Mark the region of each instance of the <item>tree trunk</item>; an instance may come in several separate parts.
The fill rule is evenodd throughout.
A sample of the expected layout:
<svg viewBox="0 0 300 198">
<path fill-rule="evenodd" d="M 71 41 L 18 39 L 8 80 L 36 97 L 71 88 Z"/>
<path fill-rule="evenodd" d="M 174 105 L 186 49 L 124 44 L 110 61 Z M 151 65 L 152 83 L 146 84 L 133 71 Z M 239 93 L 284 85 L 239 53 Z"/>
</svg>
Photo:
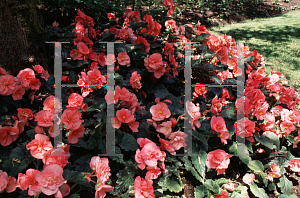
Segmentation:
<svg viewBox="0 0 300 198">
<path fill-rule="evenodd" d="M 27 68 L 32 68 L 32 65 L 40 65 L 47 69 L 48 69 L 47 62 L 45 37 L 44 24 L 42 16 L 41 4 L 39 0 L 0 0 L 0 66 L 4 68 L 10 75 L 16 76 L 20 70 Z"/>
</svg>

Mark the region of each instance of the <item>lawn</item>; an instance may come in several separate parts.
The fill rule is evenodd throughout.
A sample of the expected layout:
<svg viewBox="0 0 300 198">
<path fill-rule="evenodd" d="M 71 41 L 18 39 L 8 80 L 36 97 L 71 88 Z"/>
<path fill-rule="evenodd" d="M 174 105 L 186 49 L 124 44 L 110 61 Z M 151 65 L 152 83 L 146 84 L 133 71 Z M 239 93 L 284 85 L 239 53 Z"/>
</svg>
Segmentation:
<svg viewBox="0 0 300 198">
<path fill-rule="evenodd" d="M 279 71 L 289 79 L 289 84 L 293 86 L 299 93 L 300 89 L 300 15 L 300 11 L 295 11 L 269 18 L 262 18 L 251 20 L 247 20 L 240 23 L 215 27 L 208 29 L 215 34 L 225 34 L 230 35 L 238 41 L 246 41 L 251 51 L 255 49 L 265 58 L 266 64 L 266 71 L 268 75 L 272 69 Z"/>
</svg>

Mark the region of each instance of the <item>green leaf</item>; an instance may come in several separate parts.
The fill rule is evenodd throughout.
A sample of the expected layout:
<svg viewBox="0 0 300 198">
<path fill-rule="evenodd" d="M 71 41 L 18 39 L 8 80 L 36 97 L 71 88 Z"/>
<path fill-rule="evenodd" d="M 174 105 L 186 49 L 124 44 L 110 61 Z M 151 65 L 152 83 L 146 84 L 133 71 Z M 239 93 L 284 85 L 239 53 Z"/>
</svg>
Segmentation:
<svg viewBox="0 0 300 198">
<path fill-rule="evenodd" d="M 240 185 L 237 187 L 236 187 L 234 191 L 238 192 L 245 197 L 247 194 L 248 196 L 248 191 L 247 193 L 248 188 L 246 186 Z"/>
<path fill-rule="evenodd" d="M 264 167 L 262 163 L 258 160 L 254 160 L 252 161 L 248 164 L 247 164 L 249 168 L 255 172 L 255 173 L 259 173 L 264 171 Z"/>
<path fill-rule="evenodd" d="M 254 61 L 254 57 L 252 56 L 250 56 L 243 61 L 245 62 L 249 62 Z"/>
<path fill-rule="evenodd" d="M 280 145 L 279 138 L 276 134 L 270 131 L 267 131 L 266 133 L 266 137 L 268 137 L 276 146 L 278 150 L 280 149 Z"/>
<path fill-rule="evenodd" d="M 238 156 L 241 160 L 243 162 L 246 164 L 250 164 L 249 163 L 251 160 L 247 147 L 244 145 L 246 144 L 240 143 L 237 146 L 237 154 Z"/>
<path fill-rule="evenodd" d="M 275 183 L 271 182 L 270 182 L 268 186 L 268 190 L 271 191 L 275 190 L 276 188 L 276 187 Z"/>
<path fill-rule="evenodd" d="M 132 186 L 134 186 L 134 181 L 133 177 L 135 174 L 133 169 L 127 166 L 125 169 L 119 171 L 117 174 L 118 179 L 116 183 L 117 183 L 113 192 L 114 195 L 121 193 L 125 191 L 131 187 Z"/>
<path fill-rule="evenodd" d="M 184 186 L 181 180 L 179 180 L 181 179 L 173 175 L 169 177 L 167 178 L 169 179 L 167 179 L 165 184 L 167 189 L 169 189 L 169 191 L 177 193 L 181 192 L 183 190 Z"/>
<path fill-rule="evenodd" d="M 70 198 L 80 198 L 80 195 L 75 193 L 76 194 L 72 194 Z"/>
<path fill-rule="evenodd" d="M 192 131 L 193 135 L 192 133 L 193 137 L 194 137 L 199 140 L 200 140 L 202 144 L 201 146 L 203 147 L 204 151 L 207 151 L 208 149 L 208 144 L 205 137 L 198 131 Z"/>
<path fill-rule="evenodd" d="M 194 166 L 202 178 L 205 178 L 205 171 L 206 165 L 207 153 L 203 151 L 201 151 L 199 156 L 191 156 L 192 162 Z"/>
<path fill-rule="evenodd" d="M 236 109 L 235 107 L 231 107 L 227 110 L 223 110 L 221 113 L 222 117 L 224 118 L 233 119 L 231 120 L 236 120 L 237 116 L 236 113 Z"/>
<path fill-rule="evenodd" d="M 281 178 L 280 176 L 279 183 L 277 183 L 277 185 L 281 190 L 282 193 L 288 195 L 292 194 L 291 193 L 291 192 L 293 185 L 292 181 L 288 180 L 285 176 L 284 174 Z"/>
<path fill-rule="evenodd" d="M 155 92 L 155 97 L 157 97 L 161 99 L 163 99 L 169 95 L 170 94 L 166 88 L 162 89 L 160 89 Z"/>
<path fill-rule="evenodd" d="M 211 179 L 209 179 L 205 181 L 204 186 L 208 189 L 212 191 L 217 194 L 219 194 L 219 186 L 215 184 L 213 180 Z"/>
<path fill-rule="evenodd" d="M 272 141 L 263 135 L 261 136 L 256 132 L 254 135 L 255 139 L 263 145 L 271 149 L 271 151 L 274 147 L 273 141 Z"/>
<path fill-rule="evenodd" d="M 219 77 L 215 75 L 210 75 L 212 76 L 209 76 L 211 80 L 220 85 L 222 85 L 222 83 Z"/>
<path fill-rule="evenodd" d="M 191 162 L 188 157 L 189 156 L 184 156 L 182 159 L 182 160 L 184 163 L 185 168 L 187 171 L 191 171 L 191 173 L 194 174 L 192 175 L 196 177 L 196 179 L 203 183 L 204 179 L 200 176 L 193 166 Z"/>
<path fill-rule="evenodd" d="M 263 188 L 259 188 L 256 184 L 252 184 L 251 186 L 250 184 L 250 189 L 251 191 L 256 197 L 261 198 L 267 198 L 270 197 L 266 194 L 264 189 Z"/>
<path fill-rule="evenodd" d="M 267 187 L 268 186 L 267 173 L 263 172 L 261 172 L 260 175 L 262 177 L 265 187 Z"/>
<path fill-rule="evenodd" d="M 8 175 L 15 177 L 21 172 L 27 168 L 31 160 L 30 161 L 31 157 L 29 150 L 26 149 L 26 145 L 24 143 L 24 145 L 14 148 L 9 156 L 9 163 L 4 165 L 3 163 L 3 167 L 4 166 L 8 165 L 8 167 L 10 174 Z"/>
<path fill-rule="evenodd" d="M 205 186 L 201 185 L 202 186 L 198 186 L 196 187 L 194 192 L 194 196 L 198 198 L 202 198 L 206 196 L 207 194 L 207 188 Z"/>
<path fill-rule="evenodd" d="M 69 181 L 73 182 L 77 184 L 83 185 L 87 187 L 92 187 L 91 185 L 84 177 L 80 172 L 66 169 L 67 170 L 64 170 L 63 174 L 63 178 Z"/>
<path fill-rule="evenodd" d="M 122 133 L 121 142 L 120 140 L 119 146 L 123 149 L 127 151 L 132 150 L 132 151 L 136 151 L 138 148 L 137 140 L 130 134 L 126 133 Z"/>
</svg>

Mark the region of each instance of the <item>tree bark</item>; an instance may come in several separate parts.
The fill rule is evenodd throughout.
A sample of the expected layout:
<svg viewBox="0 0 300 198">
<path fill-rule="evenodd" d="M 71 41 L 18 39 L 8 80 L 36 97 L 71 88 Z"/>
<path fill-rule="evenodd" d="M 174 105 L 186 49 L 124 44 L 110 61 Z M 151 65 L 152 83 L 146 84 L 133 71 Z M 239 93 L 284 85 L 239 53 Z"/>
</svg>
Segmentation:
<svg viewBox="0 0 300 198">
<path fill-rule="evenodd" d="M 27 68 L 32 68 L 32 65 L 40 65 L 47 69 L 48 69 L 47 62 L 44 24 L 43 20 L 40 0 L 0 0 L 0 66 L 4 68 L 10 75 L 16 76 L 20 70 Z"/>
</svg>

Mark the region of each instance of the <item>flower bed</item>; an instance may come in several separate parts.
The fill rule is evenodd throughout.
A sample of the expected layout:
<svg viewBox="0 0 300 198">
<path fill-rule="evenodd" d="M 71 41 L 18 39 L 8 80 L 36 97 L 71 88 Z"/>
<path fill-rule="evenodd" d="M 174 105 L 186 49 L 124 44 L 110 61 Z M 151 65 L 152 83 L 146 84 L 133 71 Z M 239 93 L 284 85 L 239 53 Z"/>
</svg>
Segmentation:
<svg viewBox="0 0 300 198">
<path fill-rule="evenodd" d="M 171 1 L 165 0 L 165 8 L 159 22 L 150 15 L 141 16 L 140 12 L 127 10 L 120 19 L 113 13 L 108 13 L 109 24 L 101 24 L 101 29 L 95 29 L 95 24 L 93 19 L 78 9 L 76 24 L 65 28 L 59 28 L 59 24 L 55 23 L 48 33 L 50 39 L 72 43 L 62 45 L 62 83 L 77 84 L 78 88 L 68 86 L 62 89 L 61 101 L 53 95 L 55 78 L 38 65 L 20 71 L 16 78 L 8 74 L 4 69 L 0 69 L 1 112 L 6 116 L 0 116 L 0 141 L 1 146 L 0 163 L 0 192 L 7 196 L 11 193 L 25 197 L 44 195 L 59 197 L 103 197 L 107 196 L 122 197 L 180 197 L 183 193 L 184 185 L 181 178 L 188 175 L 195 186 L 194 197 L 246 197 L 249 193 L 257 197 L 267 197 L 276 190 L 283 197 L 290 195 L 292 184 L 289 173 L 300 171 L 297 145 L 299 141 L 300 113 L 296 107 L 300 102 L 296 91 L 281 73 L 274 70 L 268 76 L 264 71 L 265 60 L 255 49 L 251 52 L 247 46 L 237 45 L 235 39 L 228 35 L 213 35 L 200 22 L 196 25 L 177 26 L 175 21 L 171 18 L 176 5 Z M 241 166 L 242 181 L 228 177 L 228 169 Z M 241 93 L 239 79 L 245 77 L 245 87 Z M 193 84 L 191 92 L 185 92 L 186 84 Z M 108 42 L 115 42 L 114 50 L 112 55 Z M 112 142 L 107 141 L 107 136 L 114 137 Z M 187 71 L 191 72 L 191 77 L 185 75 Z M 61 120 L 57 123 L 57 117 L 61 114 Z"/>
</svg>

